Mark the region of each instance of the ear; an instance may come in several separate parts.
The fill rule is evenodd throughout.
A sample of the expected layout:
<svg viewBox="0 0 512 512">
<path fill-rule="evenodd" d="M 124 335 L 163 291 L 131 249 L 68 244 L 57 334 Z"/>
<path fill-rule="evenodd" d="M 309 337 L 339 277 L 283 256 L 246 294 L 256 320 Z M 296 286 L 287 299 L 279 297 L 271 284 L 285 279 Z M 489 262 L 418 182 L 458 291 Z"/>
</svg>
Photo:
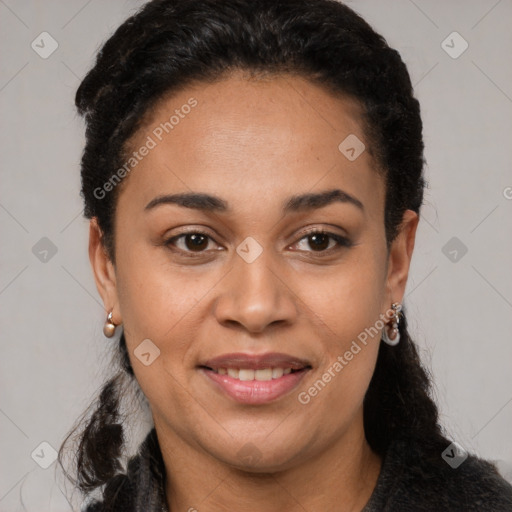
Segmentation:
<svg viewBox="0 0 512 512">
<path fill-rule="evenodd" d="M 103 301 L 107 313 L 112 311 L 113 315 L 112 320 L 116 325 L 122 324 L 119 308 L 116 281 L 115 268 L 108 255 L 103 242 L 103 235 L 96 218 L 90 220 L 89 231 L 89 257 L 98 291 Z"/>
<path fill-rule="evenodd" d="M 418 214 L 411 210 L 405 210 L 400 227 L 399 232 L 390 247 L 388 263 L 387 287 L 389 304 L 393 302 L 402 302 L 405 291 L 412 255 L 415 243 L 415 237 L 419 218 Z"/>
</svg>

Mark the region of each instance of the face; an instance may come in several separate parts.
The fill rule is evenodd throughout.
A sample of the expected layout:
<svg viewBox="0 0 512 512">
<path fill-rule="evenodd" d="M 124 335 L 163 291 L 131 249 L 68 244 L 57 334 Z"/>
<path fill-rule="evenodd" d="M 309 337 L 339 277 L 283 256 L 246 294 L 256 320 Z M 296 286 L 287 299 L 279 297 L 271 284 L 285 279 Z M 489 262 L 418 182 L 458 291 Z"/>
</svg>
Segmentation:
<svg viewBox="0 0 512 512">
<path fill-rule="evenodd" d="M 392 302 L 402 300 L 414 239 L 417 216 L 406 211 L 404 226 L 388 255 L 384 227 L 384 183 L 375 168 L 361 124 L 361 109 L 355 101 L 335 96 L 302 78 L 286 75 L 254 81 L 235 73 L 214 84 L 196 84 L 160 102 L 130 143 L 130 152 L 138 151 L 137 162 L 121 185 L 115 217 L 115 266 L 104 258 L 95 221 L 91 225 L 90 253 L 100 292 L 117 325 L 122 322 L 134 373 L 150 404 L 158 436 L 224 463 L 258 472 L 292 467 L 343 441 L 362 437 L 362 402 L 374 369 L 384 317 Z M 351 151 L 343 153 L 338 147 L 346 137 L 355 135 L 367 147 L 355 160 Z"/>
</svg>

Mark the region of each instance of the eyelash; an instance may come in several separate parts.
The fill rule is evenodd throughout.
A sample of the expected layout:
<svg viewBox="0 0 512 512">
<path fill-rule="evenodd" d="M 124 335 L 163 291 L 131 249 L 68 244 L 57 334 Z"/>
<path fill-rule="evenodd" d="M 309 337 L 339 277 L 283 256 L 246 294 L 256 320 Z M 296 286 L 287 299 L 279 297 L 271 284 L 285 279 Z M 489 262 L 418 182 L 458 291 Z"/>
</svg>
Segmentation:
<svg viewBox="0 0 512 512">
<path fill-rule="evenodd" d="M 329 248 L 321 251 L 305 251 L 315 253 L 321 257 L 324 255 L 330 255 L 332 251 L 336 251 L 345 248 L 349 248 L 354 244 L 347 238 L 337 234 L 324 230 L 315 228 L 303 233 L 301 237 L 295 244 L 314 235 L 325 235 L 337 242 L 338 246 Z M 165 245 L 175 252 L 179 252 L 185 256 L 193 258 L 200 257 L 208 251 L 199 251 L 197 252 L 174 248 L 172 246 L 176 241 L 189 235 L 200 235 L 212 240 L 214 239 L 206 232 L 199 230 L 192 230 L 194 231 L 185 232 L 179 235 L 173 236 L 164 242 Z"/>
</svg>

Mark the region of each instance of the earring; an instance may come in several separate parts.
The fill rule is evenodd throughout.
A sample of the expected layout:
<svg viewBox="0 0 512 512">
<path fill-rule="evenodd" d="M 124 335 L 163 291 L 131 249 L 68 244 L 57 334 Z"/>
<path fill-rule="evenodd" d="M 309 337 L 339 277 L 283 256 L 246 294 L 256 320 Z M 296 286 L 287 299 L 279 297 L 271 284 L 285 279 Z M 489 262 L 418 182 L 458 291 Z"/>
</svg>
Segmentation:
<svg viewBox="0 0 512 512">
<path fill-rule="evenodd" d="M 110 312 L 109 312 L 105 323 L 103 328 L 103 332 L 106 337 L 109 338 L 113 337 L 115 333 L 116 326 L 113 322 L 112 319 L 113 315 L 112 311 Z"/>
<path fill-rule="evenodd" d="M 389 336 L 386 330 L 388 326 L 385 326 L 382 332 L 382 340 L 390 346 L 394 346 L 398 344 L 400 340 L 400 334 L 398 329 L 402 308 L 401 304 L 394 302 L 391 307 L 393 311 L 393 315 L 390 320 L 391 320 L 391 336 Z"/>
</svg>

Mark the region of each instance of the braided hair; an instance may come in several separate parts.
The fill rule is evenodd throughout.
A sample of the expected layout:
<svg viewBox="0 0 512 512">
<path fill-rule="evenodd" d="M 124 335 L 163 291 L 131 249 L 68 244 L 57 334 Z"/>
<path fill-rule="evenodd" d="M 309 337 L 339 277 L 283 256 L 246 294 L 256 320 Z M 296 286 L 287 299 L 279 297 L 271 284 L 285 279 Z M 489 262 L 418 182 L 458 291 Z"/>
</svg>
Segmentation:
<svg viewBox="0 0 512 512">
<path fill-rule="evenodd" d="M 384 222 L 388 248 L 396 236 L 406 208 L 419 213 L 425 185 L 422 128 L 419 103 L 415 98 L 407 69 L 399 54 L 357 14 L 344 4 L 333 0 L 152 0 L 124 22 L 98 51 L 95 64 L 78 87 L 75 106 L 86 121 L 86 141 L 81 163 L 82 190 L 87 218 L 96 218 L 103 234 L 103 242 L 111 261 L 115 262 L 114 228 L 116 200 L 122 187 L 116 187 L 100 200 L 95 193 L 125 160 L 128 141 L 142 124 L 145 115 L 167 94 L 178 91 L 196 82 L 210 83 L 235 70 L 264 74 L 295 73 L 323 86 L 328 91 L 356 99 L 363 108 L 362 122 L 368 144 L 368 149 L 385 181 L 386 193 Z M 430 379 L 420 362 L 415 344 L 409 337 L 405 308 L 399 328 L 401 343 L 393 348 L 381 342 L 375 370 L 364 400 L 364 428 L 368 443 L 377 454 L 383 455 L 392 441 L 398 437 L 420 441 L 425 453 L 438 455 L 447 444 L 438 422 L 438 410 L 430 395 Z M 94 412 L 72 431 L 80 438 L 73 480 L 84 494 L 104 486 L 105 507 L 111 506 L 128 475 L 122 471 L 124 454 L 124 427 L 118 415 L 122 379 L 135 380 L 122 334 L 117 347 L 121 371 L 106 383 L 97 401 L 93 404 Z"/>
</svg>

